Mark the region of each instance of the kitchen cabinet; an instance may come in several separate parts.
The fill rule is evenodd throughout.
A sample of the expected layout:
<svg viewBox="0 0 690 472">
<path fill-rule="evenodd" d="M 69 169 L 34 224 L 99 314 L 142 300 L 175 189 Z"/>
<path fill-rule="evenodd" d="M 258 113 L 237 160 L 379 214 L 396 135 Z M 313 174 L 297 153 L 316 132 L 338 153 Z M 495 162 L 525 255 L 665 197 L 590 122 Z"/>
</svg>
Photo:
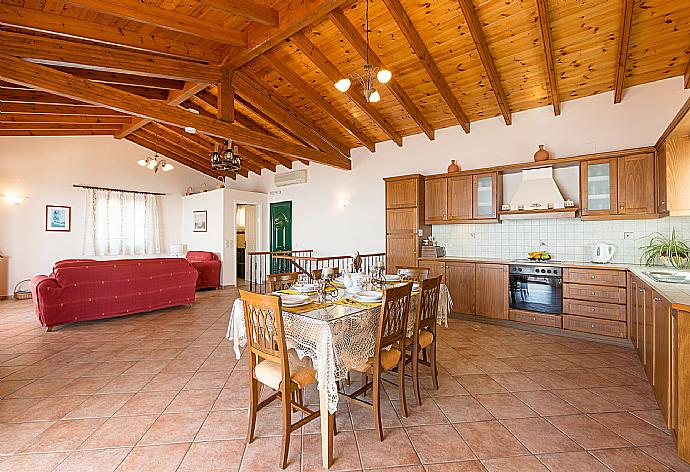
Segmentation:
<svg viewBox="0 0 690 472">
<path fill-rule="evenodd" d="M 426 178 L 424 183 L 425 187 L 425 199 L 424 203 L 425 209 L 425 220 L 426 224 L 441 224 L 446 222 L 448 216 L 447 212 L 448 198 L 448 178 L 443 177 L 437 178 Z"/>
<path fill-rule="evenodd" d="M 461 175 L 457 176 L 434 176 L 425 178 L 425 224 L 445 224 L 467 222 L 473 219 L 472 207 L 473 197 L 473 175 Z"/>
<path fill-rule="evenodd" d="M 499 319 L 508 319 L 508 268 L 506 265 L 492 264 L 484 264 L 480 263 L 476 265 L 476 285 L 479 289 L 476 292 L 476 299 L 475 304 L 476 314 L 482 316 Z"/>
<path fill-rule="evenodd" d="M 581 211 L 581 216 L 603 216 L 616 214 L 617 202 L 617 160 L 613 158 L 585 161 L 580 164 L 580 189 Z"/>
<path fill-rule="evenodd" d="M 460 222 L 472 219 L 473 199 L 473 179 L 471 175 L 465 176 L 456 176 L 447 178 L 447 196 L 448 200 L 447 207 L 447 218 L 448 222 Z"/>
<path fill-rule="evenodd" d="M 472 215 L 474 220 L 488 220 L 497 218 L 497 208 L 501 193 L 501 185 L 497 172 L 491 172 L 489 173 L 475 174 L 472 176 L 473 180 L 473 211 Z"/>
<path fill-rule="evenodd" d="M 653 296 L 653 369 L 652 385 L 655 395 L 661 411 L 667 422 L 670 418 L 671 380 L 671 354 L 670 350 L 671 334 L 671 306 L 669 302 L 654 291 Z"/>
<path fill-rule="evenodd" d="M 635 349 L 639 349 L 638 338 L 638 311 L 637 307 L 638 293 L 638 283 L 636 278 L 632 274 L 628 274 L 628 304 L 627 302 L 628 310 L 628 331 L 630 339 Z"/>
<path fill-rule="evenodd" d="M 655 174 L 655 156 L 652 152 L 625 156 L 618 159 L 618 182 L 617 215 L 643 215 L 656 213 Z"/>
<path fill-rule="evenodd" d="M 424 180 L 421 175 L 416 174 L 384 179 L 385 183 L 386 207 L 386 270 L 393 274 L 398 266 L 416 266 L 421 239 L 430 234 L 430 228 L 424 224 Z"/>
<path fill-rule="evenodd" d="M 690 137 L 687 132 L 680 135 L 671 137 L 667 139 L 663 146 L 663 158 L 666 162 L 667 174 L 667 194 L 668 204 L 667 209 L 674 215 L 690 215 L 690 185 L 687 184 L 690 180 Z"/>
<path fill-rule="evenodd" d="M 429 277 L 434 278 L 442 275 L 442 283 L 446 284 L 446 263 L 441 261 L 435 261 L 425 260 L 419 262 L 419 267 L 425 267 L 430 269 Z"/>
<path fill-rule="evenodd" d="M 669 211 L 668 200 L 667 177 L 667 169 L 666 146 L 662 146 L 657 150 L 655 176 L 656 174 L 656 190 L 657 212 L 661 214 L 665 214 Z"/>
<path fill-rule="evenodd" d="M 446 275 L 445 282 L 449 290 L 453 304 L 453 311 L 465 314 L 475 314 L 476 292 L 475 267 L 477 264 L 470 262 L 447 262 L 445 267 Z"/>
</svg>

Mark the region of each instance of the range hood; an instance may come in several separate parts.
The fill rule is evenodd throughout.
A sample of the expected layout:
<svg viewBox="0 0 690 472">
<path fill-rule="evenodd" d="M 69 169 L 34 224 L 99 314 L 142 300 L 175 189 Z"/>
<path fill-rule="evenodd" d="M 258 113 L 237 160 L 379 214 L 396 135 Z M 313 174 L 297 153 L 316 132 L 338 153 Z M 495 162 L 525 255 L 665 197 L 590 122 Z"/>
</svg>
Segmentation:
<svg viewBox="0 0 690 472">
<path fill-rule="evenodd" d="M 522 180 L 520 185 L 511 199 L 510 203 L 511 211 L 516 211 L 521 207 L 525 210 L 536 210 L 559 209 L 565 208 L 564 199 L 553 177 L 553 167 L 542 167 L 544 168 L 528 169 L 522 171 Z M 549 207 L 551 203 L 552 208 Z"/>
</svg>

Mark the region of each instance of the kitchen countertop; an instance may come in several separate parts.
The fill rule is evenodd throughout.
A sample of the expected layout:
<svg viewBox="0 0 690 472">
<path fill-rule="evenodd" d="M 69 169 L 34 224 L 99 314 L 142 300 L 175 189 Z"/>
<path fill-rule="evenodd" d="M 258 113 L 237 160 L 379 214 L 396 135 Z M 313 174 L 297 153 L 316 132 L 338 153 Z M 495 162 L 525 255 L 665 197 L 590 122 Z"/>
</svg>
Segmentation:
<svg viewBox="0 0 690 472">
<path fill-rule="evenodd" d="M 690 312 L 690 284 L 682 284 L 659 282 L 656 281 L 644 273 L 651 271 L 680 272 L 690 272 L 690 271 L 679 271 L 671 267 L 657 266 L 650 267 L 636 264 L 630 264 L 610 263 L 602 264 L 590 262 L 560 261 L 548 263 L 548 264 L 565 268 L 590 268 L 616 270 L 629 271 L 642 280 L 670 302 L 674 309 Z M 515 261 L 511 259 L 493 258 L 482 258 L 445 256 L 438 258 L 419 258 L 420 261 L 455 262 L 469 262 L 482 263 L 505 264 L 514 263 Z"/>
</svg>

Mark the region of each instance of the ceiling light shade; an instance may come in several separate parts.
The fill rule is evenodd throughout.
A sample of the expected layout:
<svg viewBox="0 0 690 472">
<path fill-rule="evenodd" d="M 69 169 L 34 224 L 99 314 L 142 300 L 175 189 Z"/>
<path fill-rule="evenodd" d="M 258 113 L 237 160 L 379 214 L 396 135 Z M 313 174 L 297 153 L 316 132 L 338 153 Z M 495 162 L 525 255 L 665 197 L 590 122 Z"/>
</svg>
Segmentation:
<svg viewBox="0 0 690 472">
<path fill-rule="evenodd" d="M 190 126 L 186 126 L 184 129 L 185 132 L 189 134 L 195 134 L 196 132 L 196 128 Z"/>
<path fill-rule="evenodd" d="M 162 169 L 165 173 L 166 172 L 170 171 L 174 169 L 174 166 L 171 164 L 167 162 L 165 162 L 162 167 Z"/>
<path fill-rule="evenodd" d="M 149 161 L 147 166 L 146 167 L 151 170 L 154 170 L 158 165 L 158 161 L 154 158 Z"/>
<path fill-rule="evenodd" d="M 391 80 L 392 76 L 392 72 L 386 69 L 380 69 L 377 74 L 377 78 L 380 83 L 385 84 L 389 82 Z"/>
<path fill-rule="evenodd" d="M 339 80 L 334 84 L 337 90 L 341 92 L 345 92 L 350 88 L 351 84 L 351 80 L 348 78 L 344 78 Z"/>
<path fill-rule="evenodd" d="M 368 102 L 373 103 L 379 102 L 381 98 L 380 94 L 379 93 L 376 89 L 373 88 L 368 91 L 369 92 L 368 97 Z"/>
<path fill-rule="evenodd" d="M 148 163 L 148 160 L 146 159 L 141 159 L 137 161 L 137 163 L 139 166 L 146 167 Z"/>
</svg>

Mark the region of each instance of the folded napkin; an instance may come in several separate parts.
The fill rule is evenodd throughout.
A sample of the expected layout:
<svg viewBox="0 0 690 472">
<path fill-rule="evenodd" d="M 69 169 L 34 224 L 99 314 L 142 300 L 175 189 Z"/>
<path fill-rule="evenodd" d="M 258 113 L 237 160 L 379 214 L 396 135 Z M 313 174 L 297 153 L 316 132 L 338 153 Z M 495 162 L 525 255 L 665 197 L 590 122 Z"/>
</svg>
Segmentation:
<svg viewBox="0 0 690 472">
<path fill-rule="evenodd" d="M 300 314 L 305 313 L 327 307 L 332 305 L 336 302 L 330 302 L 320 303 L 310 302 L 308 304 L 296 307 L 282 307 L 283 311 L 286 311 L 290 313 L 296 314 Z"/>
<path fill-rule="evenodd" d="M 381 301 L 373 302 L 364 302 L 358 301 L 348 298 L 343 298 L 335 303 L 342 305 L 351 306 L 357 308 L 369 309 L 381 306 L 382 302 Z"/>
</svg>

